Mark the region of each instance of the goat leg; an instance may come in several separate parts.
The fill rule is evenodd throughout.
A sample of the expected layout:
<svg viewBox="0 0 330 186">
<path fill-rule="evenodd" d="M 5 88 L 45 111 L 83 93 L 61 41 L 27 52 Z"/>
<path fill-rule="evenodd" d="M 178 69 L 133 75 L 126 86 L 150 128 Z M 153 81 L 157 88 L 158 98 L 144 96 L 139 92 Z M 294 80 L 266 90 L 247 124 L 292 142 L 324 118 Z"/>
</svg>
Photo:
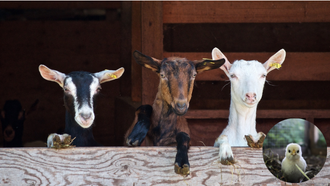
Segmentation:
<svg viewBox="0 0 330 186">
<path fill-rule="evenodd" d="M 190 166 L 188 158 L 188 153 L 190 138 L 188 134 L 184 132 L 179 132 L 176 137 L 177 145 L 177 152 L 176 156 L 175 165 L 174 167 L 177 174 L 185 175 L 189 175 L 190 173 Z"/>
<path fill-rule="evenodd" d="M 137 109 L 136 114 L 138 118 L 138 119 L 133 129 L 129 135 L 126 140 L 126 145 L 129 146 L 140 146 L 144 139 L 145 139 L 146 135 L 149 130 L 151 122 L 150 120 L 152 112 L 152 107 L 149 105 L 142 105 Z"/>
<path fill-rule="evenodd" d="M 236 163 L 235 159 L 234 159 L 232 150 L 230 144 L 229 144 L 227 135 L 220 135 L 215 142 L 214 146 L 219 147 L 219 154 L 220 160 L 219 160 L 221 164 L 226 165 L 231 165 Z"/>
</svg>

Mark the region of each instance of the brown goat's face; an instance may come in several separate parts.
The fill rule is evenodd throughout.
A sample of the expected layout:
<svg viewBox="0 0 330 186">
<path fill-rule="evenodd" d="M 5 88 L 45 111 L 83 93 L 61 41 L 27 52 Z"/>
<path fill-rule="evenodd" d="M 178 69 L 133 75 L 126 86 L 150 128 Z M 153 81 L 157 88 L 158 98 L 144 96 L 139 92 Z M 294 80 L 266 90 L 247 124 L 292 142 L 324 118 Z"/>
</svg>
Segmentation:
<svg viewBox="0 0 330 186">
<path fill-rule="evenodd" d="M 195 77 L 199 73 L 207 70 L 216 69 L 223 65 L 225 61 L 224 59 L 214 60 L 209 60 L 191 61 L 184 58 L 174 57 L 166 58 L 162 60 L 156 59 L 145 55 L 137 51 L 132 54 L 138 63 L 143 66 L 150 69 L 155 72 L 160 76 L 160 81 L 159 90 L 161 93 L 163 100 L 174 109 L 172 110 L 178 115 L 183 115 L 187 112 L 192 94 Z"/>
<path fill-rule="evenodd" d="M 172 57 L 174 58 L 169 58 L 165 60 L 161 63 L 159 77 L 160 75 L 160 87 L 162 96 L 168 105 L 172 107 L 174 112 L 178 115 L 184 115 L 187 111 L 189 107 L 189 103 L 191 98 L 194 82 L 195 76 L 196 78 L 197 72 L 194 63 L 184 58 L 176 58 Z"/>
</svg>

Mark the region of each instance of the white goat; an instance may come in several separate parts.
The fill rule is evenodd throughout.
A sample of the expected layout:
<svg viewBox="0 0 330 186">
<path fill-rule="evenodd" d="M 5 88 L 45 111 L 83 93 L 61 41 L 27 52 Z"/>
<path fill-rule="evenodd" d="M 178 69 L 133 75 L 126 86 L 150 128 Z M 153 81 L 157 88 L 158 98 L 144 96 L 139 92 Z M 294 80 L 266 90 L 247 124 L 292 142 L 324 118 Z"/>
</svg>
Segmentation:
<svg viewBox="0 0 330 186">
<path fill-rule="evenodd" d="M 228 76 L 231 83 L 231 98 L 229 119 L 228 124 L 219 137 L 215 142 L 214 146 L 220 147 L 219 150 L 220 160 L 222 164 L 234 163 L 233 155 L 231 150 L 231 146 L 247 146 L 248 144 L 245 135 L 252 139 L 252 145 L 249 139 L 248 140 L 250 147 L 255 147 L 263 143 L 265 135 L 261 132 L 257 133 L 256 128 L 256 117 L 257 103 L 261 100 L 267 73 L 268 73 L 276 68 L 279 68 L 284 61 L 286 54 L 285 50 L 282 49 L 272 56 L 263 64 L 255 60 L 248 61 L 244 60 L 238 60 L 231 64 L 221 51 L 217 48 L 213 48 L 212 55 L 213 60 L 224 58 L 226 60 L 224 65 L 220 67 L 226 74 Z"/>
</svg>

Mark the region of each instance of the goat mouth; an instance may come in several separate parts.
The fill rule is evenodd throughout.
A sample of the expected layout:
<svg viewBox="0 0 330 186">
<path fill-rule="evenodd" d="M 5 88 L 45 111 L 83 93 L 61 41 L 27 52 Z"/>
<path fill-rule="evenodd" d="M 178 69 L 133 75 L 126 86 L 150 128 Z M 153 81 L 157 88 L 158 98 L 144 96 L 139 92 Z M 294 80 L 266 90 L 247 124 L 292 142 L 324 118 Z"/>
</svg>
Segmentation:
<svg viewBox="0 0 330 186">
<path fill-rule="evenodd" d="M 250 102 L 244 101 L 244 104 L 248 107 L 253 107 L 258 104 L 257 103 L 256 101 L 252 102 Z"/>
<path fill-rule="evenodd" d="M 188 108 L 175 108 L 173 109 L 176 114 L 177 115 L 181 116 L 185 114 L 186 114 L 186 113 L 188 110 Z"/>
<path fill-rule="evenodd" d="M 92 123 L 93 125 L 93 120 L 92 119 L 85 121 L 84 119 L 80 119 L 79 117 L 75 119 L 78 124 L 83 128 L 87 128 L 91 127 Z"/>
</svg>

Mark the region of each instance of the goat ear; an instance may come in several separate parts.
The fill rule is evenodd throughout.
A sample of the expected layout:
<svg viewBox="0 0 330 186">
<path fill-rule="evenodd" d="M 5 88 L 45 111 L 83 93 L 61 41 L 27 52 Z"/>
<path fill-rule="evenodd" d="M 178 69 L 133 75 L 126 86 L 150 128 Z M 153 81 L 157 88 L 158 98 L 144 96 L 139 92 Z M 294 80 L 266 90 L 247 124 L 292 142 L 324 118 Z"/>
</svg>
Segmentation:
<svg viewBox="0 0 330 186">
<path fill-rule="evenodd" d="M 225 59 L 223 57 L 222 59 L 214 60 L 208 59 L 201 61 L 195 61 L 195 66 L 197 73 L 201 73 L 201 72 L 209 70 L 216 69 L 223 65 L 225 63 Z"/>
<path fill-rule="evenodd" d="M 100 84 L 110 81 L 120 78 L 124 72 L 124 68 L 122 67 L 116 70 L 106 70 L 96 73 L 94 73 L 95 77 L 99 78 Z"/>
<path fill-rule="evenodd" d="M 283 49 L 280 50 L 272 56 L 263 64 L 267 71 L 267 73 L 268 73 L 276 68 L 277 69 L 279 69 L 280 68 L 282 63 L 284 62 L 286 55 L 286 51 Z"/>
<path fill-rule="evenodd" d="M 232 65 L 228 60 L 224 54 L 216 47 L 212 50 L 212 59 L 215 60 L 224 58 L 225 60 L 224 64 L 219 68 L 224 71 L 228 77 L 230 77 L 229 72 L 230 69 Z"/>
<path fill-rule="evenodd" d="M 53 81 L 57 83 L 62 87 L 63 87 L 63 83 L 66 76 L 65 74 L 55 70 L 50 69 L 46 66 L 41 64 L 40 66 L 39 64 L 39 71 L 42 77 L 47 80 L 49 81 Z"/>
<path fill-rule="evenodd" d="M 145 67 L 150 69 L 155 72 L 158 73 L 160 72 L 160 68 L 161 60 L 151 57 L 147 56 L 136 50 L 133 53 L 133 57 L 134 57 L 137 63 Z"/>
</svg>

